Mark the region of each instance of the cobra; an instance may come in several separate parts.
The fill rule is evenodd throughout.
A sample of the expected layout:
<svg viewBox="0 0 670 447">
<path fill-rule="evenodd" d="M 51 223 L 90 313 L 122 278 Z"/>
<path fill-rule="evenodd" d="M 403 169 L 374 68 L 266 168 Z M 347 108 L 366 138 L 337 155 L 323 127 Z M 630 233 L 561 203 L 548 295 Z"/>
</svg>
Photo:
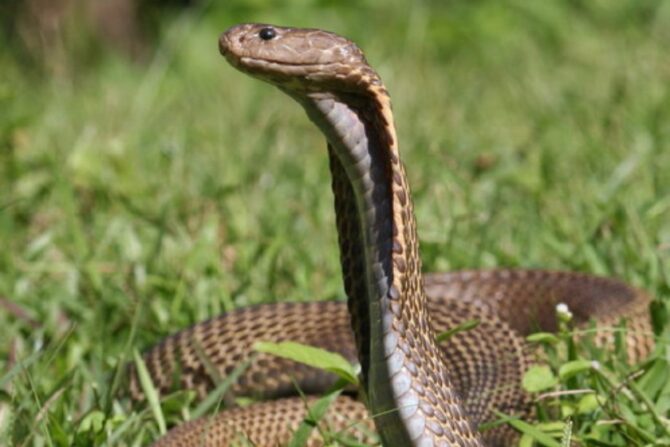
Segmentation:
<svg viewBox="0 0 670 447">
<path fill-rule="evenodd" d="M 274 85 L 298 102 L 325 136 L 332 180 L 340 254 L 347 303 L 321 302 L 269 305 L 235 311 L 175 334 L 145 354 L 145 361 L 156 386 L 163 392 L 173 387 L 177 374 L 181 386 L 196 389 L 203 396 L 213 385 L 211 367 L 224 376 L 251 354 L 254 340 L 292 340 L 334 350 L 361 364 L 363 404 L 352 397 L 339 397 L 323 421 L 331 431 L 369 443 L 371 439 L 366 428 L 374 426 L 384 446 L 405 447 L 511 445 L 516 434 L 505 426 L 479 433 L 481 423 L 495 419 L 494 411 L 530 416 L 529 398 L 520 387 L 521 378 L 532 359 L 522 337 L 534 329 L 550 330 L 555 327 L 555 305 L 565 302 L 579 323 L 595 319 L 599 328 L 627 319 L 627 353 L 632 360 L 643 358 L 653 348 L 648 310 L 649 296 L 619 280 L 566 272 L 506 269 L 423 275 L 413 206 L 405 170 L 400 157 L 389 95 L 378 74 L 369 66 L 361 50 L 348 39 L 322 30 L 289 28 L 259 24 L 243 24 L 225 31 L 219 39 L 220 51 L 232 67 Z M 182 424 L 160 439 L 156 445 L 197 446 L 230 446 L 244 438 L 258 446 L 275 446 L 287 442 L 306 414 L 309 401 L 285 396 L 297 386 L 307 393 L 317 393 L 332 384 L 333 378 L 322 372 L 265 355 L 258 355 L 231 390 L 234 395 L 260 394 L 281 399 L 223 411 L 219 415 Z M 481 322 L 475 329 L 458 334 L 439 346 L 434 334 L 473 319 Z M 141 391 L 135 374 L 131 379 L 132 394 L 141 398 Z M 308 445 L 323 445 L 322 437 L 315 430 Z M 600 344 L 609 342 L 607 331 L 597 334 Z"/>
</svg>

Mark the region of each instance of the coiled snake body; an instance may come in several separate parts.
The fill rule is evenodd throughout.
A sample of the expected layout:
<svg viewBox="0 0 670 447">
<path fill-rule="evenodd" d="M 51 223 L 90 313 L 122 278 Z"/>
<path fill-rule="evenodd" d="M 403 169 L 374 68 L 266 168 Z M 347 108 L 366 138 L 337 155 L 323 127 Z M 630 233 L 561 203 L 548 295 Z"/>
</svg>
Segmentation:
<svg viewBox="0 0 670 447">
<path fill-rule="evenodd" d="M 211 366 L 225 376 L 250 354 L 254 340 L 292 340 L 337 351 L 361 364 L 363 392 L 367 407 L 349 397 L 338 397 L 323 422 L 330 430 L 361 441 L 370 441 L 371 418 L 384 446 L 404 447 L 509 445 L 516 434 L 505 426 L 479 433 L 476 427 L 495 418 L 494 410 L 525 416 L 529 414 L 529 399 L 520 388 L 521 378 L 530 361 L 522 336 L 534 329 L 553 329 L 555 304 L 565 302 L 579 323 L 594 319 L 600 327 L 614 324 L 626 317 L 628 358 L 640 359 L 653 347 L 646 294 L 617 280 L 574 273 L 531 270 L 491 270 L 422 275 L 415 221 L 406 175 L 399 156 L 389 96 L 378 74 L 368 65 L 359 47 L 344 38 L 324 31 L 248 24 L 230 28 L 219 38 L 220 51 L 235 68 L 274 85 L 298 101 L 327 138 L 345 290 L 349 303 L 321 302 L 268 305 L 235 311 L 175 334 L 145 354 L 145 361 L 159 391 L 169 391 L 178 375 L 182 386 L 194 388 L 201 394 L 212 388 Z M 245 438 L 258 446 L 275 446 L 287 442 L 306 414 L 306 401 L 285 397 L 298 386 L 306 393 L 323 391 L 334 379 L 317 370 L 260 354 L 231 389 L 234 395 L 257 394 L 282 399 L 224 411 L 218 415 L 183 424 L 158 441 L 157 445 L 198 446 L 233 445 Z M 475 329 L 459 333 L 440 346 L 435 340 L 435 331 L 443 331 L 474 318 L 481 323 Z M 142 396 L 134 374 L 130 385 L 134 396 Z M 321 437 L 314 432 L 309 445 L 324 445 Z M 609 342 L 606 331 L 597 335 L 600 343 Z"/>
</svg>

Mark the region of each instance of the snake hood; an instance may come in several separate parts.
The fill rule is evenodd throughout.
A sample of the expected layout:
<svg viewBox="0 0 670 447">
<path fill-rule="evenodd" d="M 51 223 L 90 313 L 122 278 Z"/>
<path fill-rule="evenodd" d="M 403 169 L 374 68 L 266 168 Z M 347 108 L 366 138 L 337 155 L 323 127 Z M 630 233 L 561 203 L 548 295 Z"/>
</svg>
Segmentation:
<svg viewBox="0 0 670 447">
<path fill-rule="evenodd" d="M 330 90 L 336 85 L 338 89 L 352 92 L 365 91 L 369 85 L 381 85 L 381 81 L 376 73 L 368 64 L 362 51 L 356 44 L 336 34 L 316 29 L 305 29 L 282 27 L 264 24 L 241 24 L 233 27 L 224 32 L 219 39 L 219 51 L 233 66 L 241 71 L 293 93 L 306 93 Z M 357 76 L 362 82 L 352 82 Z"/>
</svg>

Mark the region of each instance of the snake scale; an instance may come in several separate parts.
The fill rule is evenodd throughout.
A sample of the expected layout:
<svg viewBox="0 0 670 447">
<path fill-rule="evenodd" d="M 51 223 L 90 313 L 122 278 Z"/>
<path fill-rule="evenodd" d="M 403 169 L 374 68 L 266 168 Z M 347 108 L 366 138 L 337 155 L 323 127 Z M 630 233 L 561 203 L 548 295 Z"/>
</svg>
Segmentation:
<svg viewBox="0 0 670 447">
<path fill-rule="evenodd" d="M 339 396 L 308 441 L 309 446 L 324 445 L 323 433 L 360 442 L 374 442 L 374 430 L 385 447 L 511 446 L 517 434 L 506 425 L 480 432 L 478 426 L 495 418 L 494 410 L 531 418 L 530 399 L 520 387 L 521 378 L 533 357 L 523 338 L 529 331 L 555 329 L 555 305 L 565 302 L 578 324 L 594 320 L 599 328 L 614 325 L 624 318 L 627 323 L 627 347 L 630 360 L 642 359 L 654 347 L 648 312 L 649 295 L 616 279 L 566 272 L 506 269 L 422 275 L 415 218 L 404 166 L 401 162 L 388 92 L 357 46 L 341 36 L 320 30 L 289 28 L 258 24 L 235 25 L 219 37 L 220 53 L 238 70 L 274 85 L 297 101 L 326 137 L 335 202 L 336 220 L 347 304 L 336 302 L 285 303 L 236 310 L 177 333 L 144 354 L 144 359 L 156 387 L 164 393 L 178 386 L 196 390 L 201 397 L 214 387 L 213 373 L 223 378 L 251 356 L 254 342 L 291 340 L 339 352 L 351 361 L 360 361 L 363 404 L 351 395 Z M 264 354 L 256 355 L 225 398 L 246 395 L 275 399 L 229 410 L 180 425 L 156 442 L 160 446 L 279 446 L 287 442 L 306 415 L 311 398 L 288 397 L 299 387 L 306 395 L 322 392 L 335 382 L 327 373 Z M 434 335 L 474 319 L 481 323 L 474 329 L 460 332 L 439 345 Z M 136 373 L 131 371 L 130 388 L 134 398 L 143 398 Z M 611 333 L 599 331 L 596 337 L 601 345 L 611 342 Z"/>
</svg>

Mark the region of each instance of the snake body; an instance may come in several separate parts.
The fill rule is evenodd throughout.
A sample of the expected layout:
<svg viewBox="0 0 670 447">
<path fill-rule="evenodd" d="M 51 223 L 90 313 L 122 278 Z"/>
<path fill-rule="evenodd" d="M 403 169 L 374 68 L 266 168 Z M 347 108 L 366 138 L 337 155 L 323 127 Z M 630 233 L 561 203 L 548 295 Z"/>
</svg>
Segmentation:
<svg viewBox="0 0 670 447">
<path fill-rule="evenodd" d="M 564 302 L 580 323 L 594 319 L 600 328 L 627 319 L 627 352 L 632 361 L 644 357 L 653 346 L 646 293 L 617 280 L 575 273 L 527 270 L 466 271 L 422 276 L 415 220 L 407 179 L 399 154 L 389 96 L 378 74 L 368 65 L 360 48 L 343 37 L 320 30 L 246 24 L 233 27 L 220 36 L 220 51 L 235 68 L 276 86 L 300 103 L 326 137 L 335 199 L 336 220 L 347 303 L 323 302 L 264 305 L 232 312 L 173 335 L 145 354 L 145 361 L 156 386 L 164 392 L 178 384 L 204 394 L 214 386 L 213 372 L 224 377 L 250 356 L 254 340 L 278 341 L 292 340 L 340 352 L 349 359 L 360 361 L 365 406 L 350 396 L 339 397 L 321 422 L 320 430 L 370 443 L 373 424 L 383 445 L 403 447 L 509 445 L 516 434 L 505 426 L 479 433 L 479 424 L 495 419 L 494 411 L 530 416 L 530 399 L 520 388 L 521 377 L 532 360 L 522 336 L 536 329 L 551 330 L 555 325 L 555 305 Z M 311 368 L 266 355 L 258 355 L 230 391 L 230 395 L 257 395 L 280 399 L 228 410 L 216 415 L 183 424 L 158 441 L 157 445 L 236 445 L 242 437 L 259 446 L 283 445 L 304 418 L 310 401 L 287 397 L 298 385 L 305 393 L 318 393 L 333 383 L 333 377 Z M 474 319 L 481 323 L 474 329 L 460 332 L 439 346 L 434 335 Z M 131 394 L 142 397 L 135 374 L 131 376 Z M 323 436 L 314 431 L 308 445 L 323 445 Z M 601 345 L 612 341 L 604 330 L 596 335 Z"/>
</svg>

